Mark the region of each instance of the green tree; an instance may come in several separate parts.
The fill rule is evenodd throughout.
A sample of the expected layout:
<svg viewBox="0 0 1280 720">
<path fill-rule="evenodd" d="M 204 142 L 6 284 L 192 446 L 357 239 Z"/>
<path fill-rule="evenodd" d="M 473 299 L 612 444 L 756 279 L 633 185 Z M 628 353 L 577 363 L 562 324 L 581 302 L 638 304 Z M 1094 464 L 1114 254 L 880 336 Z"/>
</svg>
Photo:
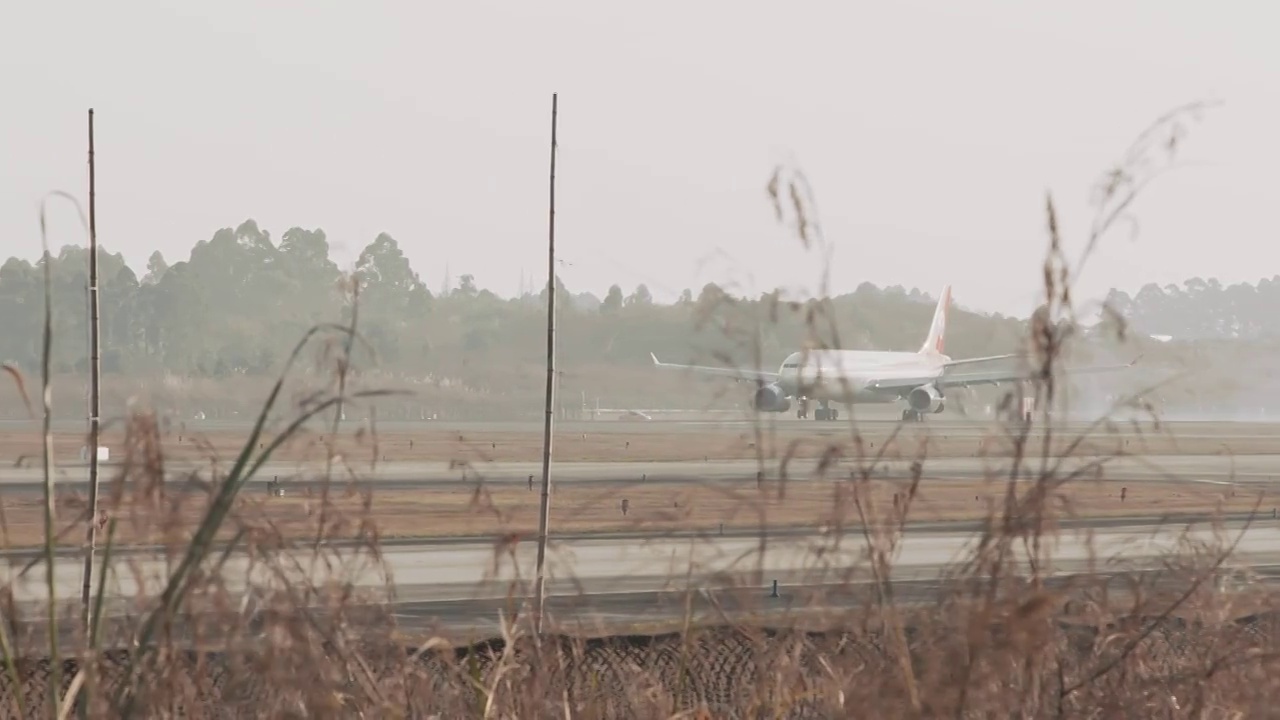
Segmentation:
<svg viewBox="0 0 1280 720">
<path fill-rule="evenodd" d="M 459 280 L 459 287 L 451 293 L 464 298 L 474 298 L 480 293 L 474 281 L 474 276 L 470 274 L 463 274 Z"/>
<path fill-rule="evenodd" d="M 31 262 L 17 258 L 9 258 L 0 268 L 0 358 L 32 370 L 38 366 L 39 324 L 44 302 L 41 287 L 42 282 Z"/>
<path fill-rule="evenodd" d="M 329 258 L 330 246 L 322 229 L 308 230 L 295 226 L 282 235 L 278 253 L 279 271 L 275 276 L 279 291 L 291 301 L 285 303 L 288 310 L 286 316 L 293 321 L 293 336 L 298 334 L 314 323 L 335 318 L 339 313 L 341 299 L 340 284 L 341 273 L 337 265 Z"/>
<path fill-rule="evenodd" d="M 647 307 L 653 305 L 653 300 L 650 292 L 645 284 L 639 284 L 626 301 L 626 305 L 634 307 Z"/>
<path fill-rule="evenodd" d="M 168 268 L 168 264 L 159 250 L 153 252 L 149 258 L 146 269 L 147 271 L 142 282 L 149 285 L 153 285 L 158 282 Z"/>
<path fill-rule="evenodd" d="M 382 233 L 361 252 L 356 264 L 356 272 L 360 285 L 360 302 L 362 322 L 381 357 L 393 362 L 400 358 L 404 345 L 419 345 L 426 336 L 426 320 L 431 304 L 431 295 L 403 253 L 397 241 L 387 233 Z"/>
<path fill-rule="evenodd" d="M 610 286 L 605 298 L 603 301 L 600 309 L 602 313 L 611 315 L 615 314 L 622 308 L 624 300 L 621 288 L 616 284 Z"/>
</svg>

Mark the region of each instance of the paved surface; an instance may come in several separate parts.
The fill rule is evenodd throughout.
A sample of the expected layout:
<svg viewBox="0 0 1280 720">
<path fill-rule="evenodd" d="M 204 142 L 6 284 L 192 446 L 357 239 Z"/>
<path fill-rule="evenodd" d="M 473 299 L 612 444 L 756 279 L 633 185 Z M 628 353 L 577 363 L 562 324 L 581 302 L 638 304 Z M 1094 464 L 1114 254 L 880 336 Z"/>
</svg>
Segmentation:
<svg viewBox="0 0 1280 720">
<path fill-rule="evenodd" d="M 632 434 L 665 433 L 687 429 L 691 432 L 712 432 L 719 430 L 746 433 L 758 426 L 765 432 L 773 431 L 788 436 L 849 434 L 854 425 L 862 434 L 886 434 L 900 424 L 897 412 L 857 417 L 853 425 L 843 415 L 839 421 L 825 422 L 764 414 L 759 421 L 736 415 L 696 419 L 666 419 L 647 421 L 622 421 L 607 419 L 592 421 L 557 421 L 554 428 L 557 438 L 570 439 L 579 434 Z M 1272 422 L 1230 422 L 1186 421 L 1162 422 L 1162 430 L 1183 437 L 1208 437 L 1275 438 L 1280 432 L 1280 423 Z M 490 433 L 521 433 L 542 434 L 542 422 L 458 422 L 434 421 L 418 423 L 378 423 L 378 431 L 392 433 L 433 432 Z M 905 425 L 901 431 L 910 434 L 922 432 L 978 437 L 989 432 L 992 426 L 991 420 L 968 420 L 951 416 L 927 418 L 923 425 Z M 1056 433 L 1080 432 L 1090 426 L 1088 421 L 1055 421 L 1053 428 Z M 249 429 L 247 425 L 207 426 L 203 424 L 188 424 L 188 432 Z M 1142 423 L 1150 432 L 1150 421 Z M 350 428 L 358 427 L 353 423 L 347 423 Z"/>
<path fill-rule="evenodd" d="M 614 419 L 555 421 L 556 436 L 568 438 L 581 433 L 608 434 L 666 433 L 686 428 L 692 431 L 724 431 L 748 432 L 758 424 L 762 429 L 788 435 L 848 434 L 852 426 L 843 413 L 839 421 L 827 422 L 795 418 L 793 413 L 778 415 L 763 412 L 756 421 L 739 413 L 690 414 L 691 420 L 670 416 L 648 421 L 621 421 Z M 1280 423 L 1274 419 L 1200 420 L 1177 420 L 1162 418 L 1162 430 L 1183 437 L 1276 438 L 1280 433 Z M 436 432 L 485 433 L 495 432 L 540 434 L 543 429 L 542 421 L 457 421 L 439 420 L 415 422 L 377 422 L 378 431 L 391 433 Z M 902 430 L 907 433 L 930 432 L 976 437 L 989 431 L 992 421 L 985 419 L 968 419 L 946 413 L 928 417 L 923 425 L 908 424 Z M 860 410 L 855 424 L 862 433 L 887 433 L 899 424 L 898 411 L 885 407 Z M 240 431 L 247 433 L 253 426 L 247 422 L 186 421 L 185 426 L 188 433 Z M 0 420 L 0 432 L 38 432 L 39 425 L 30 421 Z M 1087 420 L 1054 420 L 1054 432 L 1079 432 L 1090 425 Z M 79 419 L 54 421 L 55 432 L 86 432 L 86 420 Z M 350 432 L 364 424 L 357 420 L 349 420 L 341 426 Z M 1150 421 L 1142 423 L 1150 431 Z"/>
<path fill-rule="evenodd" d="M 671 624 L 690 617 L 697 621 L 722 622 L 725 618 L 756 619 L 801 618 L 806 614 L 860 610 L 875 602 L 874 586 L 864 582 L 835 584 L 783 583 L 709 589 L 622 592 L 550 596 L 546 603 L 548 615 L 556 623 L 571 630 L 598 631 L 639 624 Z M 529 606 L 526 597 L 428 601 L 402 601 L 389 606 L 399 628 L 420 633 L 447 630 L 477 637 L 491 637 L 500 634 L 499 612 L 513 618 L 515 611 Z M 1140 576 L 1146 589 L 1184 590 L 1186 579 L 1153 567 L 1141 571 L 1090 573 L 1064 572 L 1046 579 L 1045 588 L 1065 592 L 1091 582 L 1107 586 L 1114 600 L 1130 597 L 1134 579 Z M 895 581 L 893 588 L 895 602 L 905 604 L 932 603 L 940 599 L 943 586 L 936 578 Z M 1280 565 L 1256 565 L 1249 567 L 1255 582 L 1273 584 L 1280 581 Z M 1225 571 L 1208 580 L 1211 584 L 1239 586 L 1241 578 Z"/>
<path fill-rule="evenodd" d="M 1164 455 L 1109 458 L 1082 456 L 1063 459 L 1060 472 L 1071 472 L 1101 463 L 1102 479 L 1118 481 L 1169 481 L 1220 484 L 1280 484 L 1280 455 Z M 605 485 L 643 482 L 712 483 L 754 481 L 761 466 L 749 459 L 669 462 L 597 462 L 553 463 L 553 480 L 558 483 Z M 505 484 L 527 484 L 530 474 L 538 481 L 542 475 L 540 462 L 482 463 L 462 468 L 446 462 L 390 463 L 359 470 L 360 482 L 376 489 L 405 489 L 454 485 L 469 481 Z M 924 477 L 945 480 L 979 479 L 995 475 L 1008 477 L 1012 461 L 1002 458 L 938 458 L 924 461 Z M 318 485 L 319 466 L 271 463 L 263 466 L 251 482 L 264 483 L 276 477 L 283 483 L 299 488 Z M 0 486 L 6 493 L 42 492 L 41 468 L 0 468 Z M 56 469 L 60 489 L 87 489 L 88 468 L 81 466 L 66 466 Z M 170 487 L 186 487 L 192 471 L 206 481 L 214 473 L 211 465 L 170 466 Z M 875 478 L 911 478 L 911 461 L 882 461 L 872 468 Z M 795 459 L 786 463 L 786 478 L 793 480 L 815 479 L 816 459 Z M 847 459 L 827 471 L 825 479 L 845 479 L 872 461 Z M 782 477 L 783 469 L 779 461 L 766 461 L 763 467 L 767 478 Z M 1022 476 L 1034 477 L 1041 467 L 1038 457 L 1022 464 Z M 109 467 L 102 477 L 110 479 L 112 471 Z M 1096 478 L 1096 469 L 1084 474 Z M 220 472 L 226 473 L 227 465 L 219 465 Z"/>
<path fill-rule="evenodd" d="M 858 536 L 837 540 L 813 535 L 775 539 L 764 544 L 757 538 L 654 539 L 648 542 L 622 539 L 581 539 L 557 544 L 548 557 L 548 592 L 562 608 L 578 610 L 584 623 L 594 619 L 615 622 L 632 616 L 653 619 L 671 614 L 672 590 L 730 594 L 739 605 L 772 592 L 772 582 L 778 581 L 781 595 L 795 602 L 813 603 L 805 594 L 815 587 L 851 600 L 869 577 L 865 560 L 865 544 Z M 364 592 L 393 601 L 395 612 L 420 625 L 437 621 L 457 627 L 470 625 L 497 607 L 510 594 L 521 596 L 534 572 L 535 544 L 523 541 L 509 553 L 496 552 L 492 543 L 397 547 L 384 552 L 385 567 L 395 585 L 394 595 L 387 595 L 385 570 L 353 550 L 334 550 L 330 567 L 298 551 L 279 563 L 286 577 L 320 582 L 327 578 L 343 579 Z M 1113 572 L 1159 567 L 1161 555 L 1177 547 L 1180 529 L 1143 527 L 1102 530 L 1090 535 L 1084 532 L 1064 532 L 1053 554 L 1056 573 Z M 969 533 L 908 533 L 900 544 L 891 579 L 926 589 L 935 586 L 942 571 L 964 557 L 974 538 Z M 152 556 L 121 559 L 107 585 L 111 605 L 121 608 L 128 599 L 160 593 L 168 561 Z M 1230 564 L 1280 565 L 1280 526 L 1267 521 L 1245 531 Z M 277 573 L 243 555 L 233 555 L 222 570 L 226 588 L 236 595 L 277 583 Z M 25 603 L 47 599 L 43 562 L 16 578 L 23 563 L 15 562 L 0 569 L 4 581 L 12 580 L 16 602 Z M 80 565 L 74 559 L 55 562 L 56 593 L 65 599 L 79 596 Z M 1238 522 L 1216 534 L 1210 529 L 1192 530 L 1186 537 L 1195 542 L 1226 547 L 1243 528 Z"/>
</svg>

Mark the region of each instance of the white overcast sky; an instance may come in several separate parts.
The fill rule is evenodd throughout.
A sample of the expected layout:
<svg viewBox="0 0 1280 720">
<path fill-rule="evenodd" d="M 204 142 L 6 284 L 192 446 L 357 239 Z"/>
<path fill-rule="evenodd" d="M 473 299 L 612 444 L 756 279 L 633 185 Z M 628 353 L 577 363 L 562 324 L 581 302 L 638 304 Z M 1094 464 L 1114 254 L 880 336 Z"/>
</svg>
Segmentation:
<svg viewBox="0 0 1280 720">
<path fill-rule="evenodd" d="M 1159 181 L 1136 209 L 1142 232 L 1135 241 L 1118 234 L 1104 246 L 1078 287 L 1088 295 L 1201 276 L 1233 282 L 1280 274 L 1280 247 L 1271 218 L 1280 158 L 1280 5 L 1269 2 L 867 2 L 456 2 L 215 2 L 9 2 L 0 15 L 0 252 L 38 257 L 38 199 L 60 188 L 86 199 L 85 114 L 97 110 L 99 240 L 141 270 L 152 249 L 183 260 L 193 243 L 251 217 L 278 238 L 290 226 L 323 227 L 344 265 L 381 231 L 395 236 L 433 292 L 449 270 L 505 294 L 545 276 L 549 95 L 560 93 L 557 235 L 564 281 L 574 291 L 647 283 L 660 300 L 713 280 L 753 288 L 816 287 L 818 264 L 775 224 L 763 189 L 775 162 L 792 159 L 810 175 L 833 253 L 830 279 L 838 292 L 867 281 L 936 290 L 949 281 L 962 305 L 1023 315 L 1033 307 L 1045 245 L 1043 194 L 1055 193 L 1073 250 L 1081 246 L 1091 185 L 1151 120 L 1188 100 L 1224 102 L 1192 131 L 1182 170 Z M 81 241 L 61 209 L 53 244 Z"/>
</svg>

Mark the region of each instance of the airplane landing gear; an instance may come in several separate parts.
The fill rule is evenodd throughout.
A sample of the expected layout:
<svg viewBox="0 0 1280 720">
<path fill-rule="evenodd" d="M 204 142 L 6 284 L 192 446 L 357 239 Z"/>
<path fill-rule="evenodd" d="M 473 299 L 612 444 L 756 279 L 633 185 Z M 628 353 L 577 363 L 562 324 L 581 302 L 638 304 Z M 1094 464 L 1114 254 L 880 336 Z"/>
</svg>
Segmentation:
<svg viewBox="0 0 1280 720">
<path fill-rule="evenodd" d="M 814 411 L 814 417 L 816 421 L 834 421 L 838 419 L 839 415 L 838 409 L 830 407 L 828 402 L 824 401 L 820 403 L 820 407 Z"/>
<path fill-rule="evenodd" d="M 808 408 L 809 402 L 807 398 L 800 398 L 797 405 L 797 419 L 806 419 L 808 416 Z"/>
<path fill-rule="evenodd" d="M 902 422 L 924 422 L 924 414 L 908 408 L 902 411 Z"/>
</svg>

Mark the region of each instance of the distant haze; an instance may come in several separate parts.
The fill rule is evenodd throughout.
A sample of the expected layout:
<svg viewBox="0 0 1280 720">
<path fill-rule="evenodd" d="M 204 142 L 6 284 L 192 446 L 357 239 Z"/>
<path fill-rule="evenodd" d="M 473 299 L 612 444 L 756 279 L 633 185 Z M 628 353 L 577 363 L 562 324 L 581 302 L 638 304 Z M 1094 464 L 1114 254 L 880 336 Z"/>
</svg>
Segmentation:
<svg viewBox="0 0 1280 720">
<path fill-rule="evenodd" d="M 99 240 L 139 269 L 157 248 L 172 262 L 184 259 L 194 243 L 251 218 L 276 239 L 289 227 L 323 228 L 344 264 L 382 231 L 396 238 L 433 293 L 449 271 L 506 296 L 544 280 L 550 94 L 561 93 L 558 230 L 566 286 L 603 296 L 610 284 L 646 285 L 660 302 L 713 281 L 761 291 L 780 285 L 814 289 L 820 265 L 775 223 L 763 189 L 775 162 L 792 159 L 810 175 L 833 250 L 832 290 L 848 292 L 864 281 L 936 291 L 950 281 L 964 306 L 1025 316 L 1035 301 L 1045 244 L 1044 193 L 1054 192 L 1074 253 L 1088 228 L 1091 185 L 1149 122 L 1173 106 L 1201 98 L 1226 101 L 1189 135 L 1184 169 L 1156 183 L 1136 209 L 1141 231 L 1135 242 L 1118 233 L 1105 244 L 1079 287 L 1089 296 L 1200 277 L 1251 282 L 1280 272 L 1280 250 L 1270 218 L 1280 156 L 1280 55 L 1273 37 L 1280 11 L 1267 3 L 1080 2 L 1054 5 L 976 0 L 964 3 L 597 3 L 157 2 L 10 3 L 0 26 L 0 226 L 4 255 L 38 256 L 37 201 L 50 189 L 66 189 L 86 199 L 85 112 L 98 111 Z M 67 210 L 58 208 L 52 245 L 82 242 Z"/>
</svg>

